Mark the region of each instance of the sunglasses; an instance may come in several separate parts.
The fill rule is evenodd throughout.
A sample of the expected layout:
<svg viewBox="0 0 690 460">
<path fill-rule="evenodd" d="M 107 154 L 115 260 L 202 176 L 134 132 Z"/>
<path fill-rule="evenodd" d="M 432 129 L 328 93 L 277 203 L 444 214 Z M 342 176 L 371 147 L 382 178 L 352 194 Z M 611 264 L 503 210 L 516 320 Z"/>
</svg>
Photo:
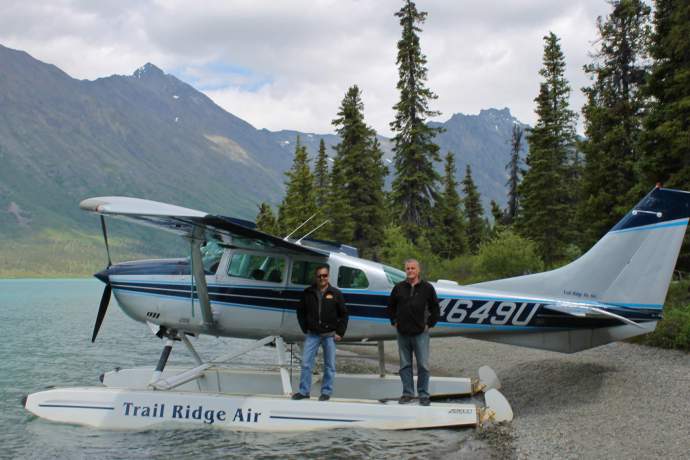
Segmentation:
<svg viewBox="0 0 690 460">
<path fill-rule="evenodd" d="M 327 274 L 319 274 L 315 276 L 317 276 L 317 278 L 327 278 L 330 276 Z"/>
</svg>

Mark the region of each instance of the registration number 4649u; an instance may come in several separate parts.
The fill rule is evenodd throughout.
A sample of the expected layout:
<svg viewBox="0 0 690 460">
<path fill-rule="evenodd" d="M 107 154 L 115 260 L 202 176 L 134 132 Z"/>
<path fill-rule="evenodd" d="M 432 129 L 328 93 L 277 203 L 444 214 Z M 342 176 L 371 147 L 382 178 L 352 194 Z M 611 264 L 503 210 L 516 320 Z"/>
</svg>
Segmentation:
<svg viewBox="0 0 690 460">
<path fill-rule="evenodd" d="M 498 325 L 508 325 L 523 326 L 528 325 L 542 304 L 536 303 L 501 301 L 493 301 L 462 299 L 453 299 L 447 298 L 440 301 L 440 309 L 441 321 L 453 323 L 485 324 Z"/>
</svg>

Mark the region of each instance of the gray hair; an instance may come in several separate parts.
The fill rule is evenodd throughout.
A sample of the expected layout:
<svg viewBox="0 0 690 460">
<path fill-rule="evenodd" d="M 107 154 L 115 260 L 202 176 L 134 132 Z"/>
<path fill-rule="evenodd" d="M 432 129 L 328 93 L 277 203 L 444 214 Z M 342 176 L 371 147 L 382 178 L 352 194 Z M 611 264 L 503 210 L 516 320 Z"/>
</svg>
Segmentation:
<svg viewBox="0 0 690 460">
<path fill-rule="evenodd" d="M 413 258 L 409 258 L 404 261 L 404 265 L 406 265 L 409 263 L 416 263 L 419 268 L 420 272 L 422 269 L 421 263 L 418 260 Z"/>
</svg>

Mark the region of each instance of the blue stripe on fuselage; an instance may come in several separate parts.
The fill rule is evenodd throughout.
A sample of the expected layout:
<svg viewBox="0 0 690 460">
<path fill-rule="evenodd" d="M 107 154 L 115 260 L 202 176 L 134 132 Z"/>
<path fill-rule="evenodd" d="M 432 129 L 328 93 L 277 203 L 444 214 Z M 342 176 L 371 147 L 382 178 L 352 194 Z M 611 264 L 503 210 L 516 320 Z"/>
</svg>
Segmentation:
<svg viewBox="0 0 690 460">
<path fill-rule="evenodd" d="M 440 322 L 451 327 L 493 327 L 498 325 L 484 323 L 490 313 L 492 318 L 505 318 L 504 310 L 510 310 L 511 305 L 505 305 L 502 312 L 497 311 L 504 301 L 519 304 L 526 304 L 527 308 L 523 314 L 518 314 L 522 305 L 517 305 L 510 315 L 516 314 L 514 319 L 525 319 L 533 307 L 538 309 L 534 318 L 540 317 L 541 305 L 551 303 L 547 301 L 537 301 L 533 299 L 503 298 L 475 296 L 444 295 L 440 297 L 441 301 L 450 300 L 443 309 Z M 302 289 L 294 290 L 240 286 L 209 285 L 209 298 L 212 303 L 234 307 L 242 307 L 267 310 L 279 310 L 296 312 Z M 343 293 L 351 316 L 372 321 L 388 321 L 386 306 L 388 296 L 379 294 L 366 294 L 357 289 L 357 294 Z M 115 290 L 135 294 L 190 299 L 190 285 L 186 283 L 171 282 L 153 283 L 149 282 L 113 281 L 112 285 Z M 651 306 L 638 304 L 634 307 L 626 305 L 604 305 L 592 302 L 588 302 L 626 317 L 643 320 L 647 319 L 651 320 L 658 319 L 659 311 Z M 507 325 L 505 328 L 530 327 L 535 322 L 531 319 L 528 325 Z M 568 318 L 568 315 L 551 312 L 546 316 Z M 471 303 L 458 305 L 451 300 L 465 300 Z M 471 321 L 466 323 L 465 316 Z M 453 318 L 457 321 L 446 321 Z M 477 311 L 484 308 L 483 313 Z M 194 298 L 198 298 L 195 291 Z"/>
<path fill-rule="evenodd" d="M 239 291 L 247 295 L 254 295 L 250 290 L 257 290 L 270 293 L 281 293 L 280 298 L 285 298 L 285 293 L 291 294 L 288 297 L 298 301 L 304 289 L 303 287 L 271 287 L 263 285 L 233 285 L 208 283 L 207 287 L 210 293 L 226 294 L 230 293 L 240 295 Z M 553 299 L 535 298 L 528 298 L 505 296 L 458 295 L 450 294 L 439 294 L 439 299 L 459 299 L 475 301 L 485 301 L 526 303 L 539 303 L 546 304 L 553 303 Z M 390 291 L 374 291 L 359 289 L 340 289 L 346 297 L 348 303 L 369 304 L 372 297 L 382 297 L 373 304 L 386 306 Z M 607 309 L 618 308 L 653 310 L 659 310 L 663 308 L 663 304 L 649 304 L 617 302 L 613 301 L 604 303 L 592 300 L 572 299 L 573 302 L 594 306 Z M 161 289 L 178 289 L 182 287 L 189 297 L 190 281 L 177 281 L 167 280 L 158 282 L 135 280 L 119 280 L 113 283 L 120 285 L 124 284 L 145 287 L 155 287 Z"/>
</svg>

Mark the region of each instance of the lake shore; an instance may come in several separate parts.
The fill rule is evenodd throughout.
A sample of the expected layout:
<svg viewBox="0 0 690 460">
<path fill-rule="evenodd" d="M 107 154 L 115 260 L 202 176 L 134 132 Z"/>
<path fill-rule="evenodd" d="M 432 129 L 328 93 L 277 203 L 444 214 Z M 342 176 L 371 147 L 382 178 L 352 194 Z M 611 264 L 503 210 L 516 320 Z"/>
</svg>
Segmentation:
<svg viewBox="0 0 690 460">
<path fill-rule="evenodd" d="M 614 343 L 569 355 L 459 338 L 432 339 L 431 352 L 432 375 L 443 375 L 460 377 L 475 376 L 479 367 L 486 364 L 495 370 L 503 385 L 501 390 L 512 406 L 515 416 L 514 422 L 492 428 L 480 434 L 479 439 L 490 447 L 487 457 L 476 451 L 482 446 L 467 446 L 469 452 L 460 452 L 475 457 L 550 458 L 687 458 L 690 444 L 690 353 L 668 350 L 621 342 Z M 389 363 L 397 363 L 397 348 L 395 342 L 386 342 L 386 352 Z M 375 348 L 361 350 L 357 347 L 355 351 L 370 355 L 375 353 Z M 457 458 L 457 453 L 448 453 L 448 458 Z"/>
</svg>

